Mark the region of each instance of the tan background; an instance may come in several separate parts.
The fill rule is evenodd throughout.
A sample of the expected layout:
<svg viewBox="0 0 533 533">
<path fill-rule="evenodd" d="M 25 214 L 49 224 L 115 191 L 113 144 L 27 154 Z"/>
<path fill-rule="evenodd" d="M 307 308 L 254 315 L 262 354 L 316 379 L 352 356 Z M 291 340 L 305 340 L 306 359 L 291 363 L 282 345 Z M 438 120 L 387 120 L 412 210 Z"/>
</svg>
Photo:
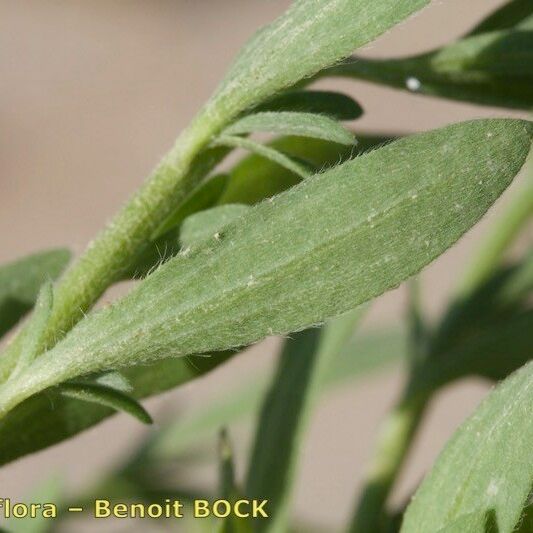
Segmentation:
<svg viewBox="0 0 533 533">
<path fill-rule="evenodd" d="M 220 0 L 70 1 L 0 0 L 0 261 L 6 261 L 36 249 L 59 245 L 70 245 L 77 253 L 137 186 L 217 84 L 240 45 L 259 27 L 283 11 L 289 0 Z M 303 455 L 303 466 L 297 489 L 295 511 L 298 516 L 332 525 L 342 525 L 351 507 L 364 460 L 372 447 L 376 426 L 402 384 L 400 374 L 372 378 L 362 386 L 344 388 L 328 396 L 316 416 Z M 144 430 L 122 415 L 73 440 L 4 468 L 0 473 L 0 497 L 21 498 L 33 484 L 56 470 L 62 471 L 73 487 L 84 486 L 130 447 Z M 354 126 L 360 130 L 387 131 L 419 131 L 470 118 L 489 116 L 508 116 L 512 113 L 413 96 L 361 83 L 331 82 L 321 84 L 344 89 L 361 102 L 367 114 Z M 374 56 L 397 55 L 425 50 L 458 37 L 501 0 L 442 0 L 369 46 L 364 53 Z M 457 424 L 474 408 L 486 391 L 486 385 L 471 380 L 444 392 L 438 399 L 421 434 L 397 497 L 408 494 Z M 260 372 L 272 361 L 273 340 L 207 377 L 147 404 L 156 414 L 163 404 L 185 410 L 227 390 L 242 376 Z M 491 221 L 485 221 L 424 273 L 426 306 L 435 314 L 441 307 L 461 270 L 462 265 Z M 400 289 L 379 299 L 366 323 L 374 326 L 400 320 L 404 294 Z M 211 486 L 217 467 L 210 465 L 194 475 L 195 484 Z M 238 432 L 241 469 L 247 445 L 246 432 Z"/>
</svg>

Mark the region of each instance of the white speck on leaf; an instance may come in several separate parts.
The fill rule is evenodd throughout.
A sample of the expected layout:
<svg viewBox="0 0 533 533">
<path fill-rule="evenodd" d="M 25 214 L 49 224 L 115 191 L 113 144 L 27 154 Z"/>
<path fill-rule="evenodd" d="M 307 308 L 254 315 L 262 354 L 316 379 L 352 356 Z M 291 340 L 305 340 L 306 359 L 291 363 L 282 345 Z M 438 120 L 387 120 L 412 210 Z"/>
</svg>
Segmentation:
<svg viewBox="0 0 533 533">
<path fill-rule="evenodd" d="M 421 87 L 421 83 L 420 80 L 415 77 L 408 77 L 406 80 L 406 85 L 407 89 L 414 92 L 419 91 Z"/>
</svg>

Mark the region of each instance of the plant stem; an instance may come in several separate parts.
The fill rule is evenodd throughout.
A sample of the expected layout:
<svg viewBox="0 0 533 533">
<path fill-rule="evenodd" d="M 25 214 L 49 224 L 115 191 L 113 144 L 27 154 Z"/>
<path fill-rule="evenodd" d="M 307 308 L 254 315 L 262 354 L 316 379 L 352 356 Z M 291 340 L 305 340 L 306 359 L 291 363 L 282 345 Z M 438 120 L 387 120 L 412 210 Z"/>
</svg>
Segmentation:
<svg viewBox="0 0 533 533">
<path fill-rule="evenodd" d="M 410 396 L 404 395 L 399 402 L 388 415 L 382 425 L 375 450 L 367 475 L 364 489 L 350 527 L 350 533 L 378 533 L 384 530 L 386 523 L 384 508 L 391 491 L 406 458 L 412 441 L 421 421 L 427 405 L 427 396 Z"/>
<path fill-rule="evenodd" d="M 79 321 L 103 293 L 132 262 L 164 221 L 179 205 L 197 182 L 198 176 L 190 171 L 193 160 L 225 123 L 220 115 L 204 110 L 180 136 L 171 150 L 164 158 L 145 183 L 99 235 L 65 274 L 56 289 L 54 305 L 40 351 L 51 347 Z M 6 380 L 20 355 L 20 332 L 0 359 L 0 383 Z"/>
</svg>

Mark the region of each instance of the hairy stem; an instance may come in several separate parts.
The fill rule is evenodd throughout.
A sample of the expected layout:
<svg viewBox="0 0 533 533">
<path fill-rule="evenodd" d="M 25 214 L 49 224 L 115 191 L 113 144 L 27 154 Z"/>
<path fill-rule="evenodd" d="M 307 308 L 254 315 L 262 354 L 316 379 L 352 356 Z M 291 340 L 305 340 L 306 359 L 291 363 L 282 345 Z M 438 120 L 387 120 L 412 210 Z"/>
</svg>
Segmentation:
<svg viewBox="0 0 533 533">
<path fill-rule="evenodd" d="M 164 158 L 146 182 L 88 247 L 85 252 L 67 271 L 55 290 L 54 305 L 43 340 L 40 351 L 51 347 L 77 323 L 104 292 L 132 262 L 148 242 L 154 233 L 183 200 L 197 182 L 198 177 L 189 171 L 193 160 L 221 128 L 224 121 L 217 115 L 204 111 L 179 137 L 175 145 Z M 0 383 L 6 380 L 19 357 L 21 345 L 21 332 L 9 346 L 0 359 Z"/>
<path fill-rule="evenodd" d="M 350 527 L 350 533 L 377 533 L 384 531 L 387 519 L 384 511 L 385 505 L 390 493 L 404 463 L 414 436 L 420 424 L 427 405 L 427 396 L 403 396 L 384 421 L 380 430 L 373 458 L 371 460 L 365 483 L 363 492 Z"/>
</svg>

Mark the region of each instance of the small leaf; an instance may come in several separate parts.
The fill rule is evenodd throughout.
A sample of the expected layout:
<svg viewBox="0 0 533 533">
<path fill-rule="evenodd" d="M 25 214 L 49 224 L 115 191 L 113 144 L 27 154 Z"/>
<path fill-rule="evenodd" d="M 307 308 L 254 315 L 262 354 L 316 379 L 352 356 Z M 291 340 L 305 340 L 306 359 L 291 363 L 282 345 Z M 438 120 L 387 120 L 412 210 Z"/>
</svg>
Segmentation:
<svg viewBox="0 0 533 533">
<path fill-rule="evenodd" d="M 0 465 L 68 438 L 112 415 L 114 411 L 96 404 L 88 404 L 57 395 L 52 396 L 51 390 L 32 397 L 21 404 L 0 421 Z M 211 405 L 199 407 L 158 432 L 158 436 L 151 444 L 149 453 L 162 460 L 180 455 L 185 450 L 213 436 L 218 428 L 250 415 L 258 410 L 268 384 L 267 376 L 261 376 L 227 396 L 221 397 Z M 327 372 L 326 383 L 329 388 L 353 381 L 404 359 L 407 344 L 405 331 L 401 330 L 379 330 L 363 335 L 358 335 L 344 350 Z M 153 395 L 189 382 L 225 362 L 233 353 L 223 354 L 214 354 L 209 357 L 172 358 L 150 365 L 125 369 L 123 378 L 130 384 L 132 395 L 137 399 Z M 118 373 L 112 372 L 103 375 L 100 379 Z M 55 409 L 49 410 L 52 402 Z M 121 388 L 111 384 L 115 388 Z"/>
<path fill-rule="evenodd" d="M 326 91 L 305 90 L 299 91 L 293 90 L 281 94 L 267 101 L 254 109 L 254 112 L 280 112 L 293 111 L 325 115 L 338 120 L 353 120 L 358 118 L 364 113 L 359 104 L 350 97 L 344 94 L 336 92 Z"/>
<path fill-rule="evenodd" d="M 264 158 L 268 159 L 302 178 L 307 178 L 311 172 L 303 165 L 297 162 L 278 151 L 270 147 L 242 137 L 226 135 L 219 135 L 214 145 L 227 146 L 248 150 Z"/>
<path fill-rule="evenodd" d="M 234 498 L 238 492 L 235 480 L 235 470 L 233 458 L 233 449 L 228 434 L 227 429 L 223 428 L 220 432 L 219 436 L 218 447 L 219 463 L 220 469 L 219 473 L 220 487 L 219 496 L 223 499 L 230 500 Z"/>
<path fill-rule="evenodd" d="M 532 355 L 531 350 L 533 343 L 533 309 L 520 314 L 495 326 L 490 326 L 478 332 L 474 337 L 462 342 L 450 351 L 439 356 L 428 358 L 422 366 L 416 370 L 412 378 L 411 391 L 412 395 L 426 389 L 435 390 L 457 379 L 467 376 L 481 376 L 495 381 L 502 379 L 529 361 Z"/>
<path fill-rule="evenodd" d="M 475 35 L 500 30 L 515 28 L 524 28 L 533 29 L 533 14 L 533 3 L 529 0 L 510 0 L 501 7 L 497 9 L 481 22 L 472 29 L 469 35 Z"/>
<path fill-rule="evenodd" d="M 89 315 L 52 349 L 38 358 L 19 378 L 0 387 L 0 412 L 5 413 L 30 395 L 80 375 L 159 360 L 173 355 L 180 356 L 233 348 L 249 344 L 266 336 L 300 330 L 344 312 L 387 291 L 413 275 L 456 242 L 484 214 L 517 175 L 530 149 L 533 129 L 527 121 L 496 119 L 464 123 L 400 140 L 306 180 L 294 188 L 256 206 L 225 229 L 225 239 L 195 246 L 189 254 L 171 259 L 114 305 Z"/>
<path fill-rule="evenodd" d="M 67 382 L 60 385 L 60 393 L 65 396 L 71 398 L 88 402 L 93 402 L 103 406 L 110 407 L 118 411 L 122 411 L 129 414 L 144 424 L 152 424 L 153 420 L 147 411 L 133 398 L 121 391 L 101 384 L 85 382 Z"/>
<path fill-rule="evenodd" d="M 0 337 L 15 325 L 33 306 L 43 283 L 48 280 L 54 280 L 60 275 L 70 259 L 70 252 L 65 249 L 57 249 L 31 255 L 6 265 L 0 266 Z M 0 382 L 3 374 L 0 370 Z"/>
<path fill-rule="evenodd" d="M 239 203 L 252 204 L 280 193 L 296 184 L 301 180 L 299 176 L 273 162 L 258 155 L 252 154 L 237 164 L 231 172 L 227 186 L 218 203 Z M 269 146 L 293 158 L 308 161 L 317 169 L 324 170 L 329 167 L 339 164 L 352 156 L 352 147 L 347 148 L 346 146 L 317 139 L 298 137 L 283 137 L 273 141 Z M 359 144 L 353 150 L 359 154 L 384 144 L 391 138 L 366 135 L 358 135 Z"/>
<path fill-rule="evenodd" d="M 0 465 L 67 439 L 89 427 L 116 413 L 113 409 L 94 403 L 88 403 L 68 398 L 58 393 L 58 389 L 51 389 L 33 397 L 24 402 L 0 421 Z M 209 357 L 200 357 L 170 358 L 151 365 L 126 369 L 122 372 L 125 378 L 133 387 L 132 396 L 139 399 L 162 392 L 191 381 L 226 361 L 234 352 L 223 354 L 214 354 Z"/>
<path fill-rule="evenodd" d="M 519 521 L 533 483 L 533 425 L 531 417 L 531 407 L 533 403 L 533 361 L 508 378 L 494 390 L 469 419 L 456 432 L 440 455 L 431 471 L 417 491 L 405 514 L 401 533 L 425 533 L 431 531 L 444 531 L 463 516 L 473 513 L 486 516 L 499 533 L 511 533 Z M 485 522 L 474 521 L 468 529 L 461 529 L 466 533 L 486 533 Z"/>
<path fill-rule="evenodd" d="M 529 110 L 533 108 L 533 92 L 531 88 L 533 81 L 533 31 L 504 30 L 465 38 L 435 51 L 408 58 L 375 60 L 357 57 L 322 72 L 320 76 L 332 76 L 353 77 L 410 91 L 416 93 L 487 105 Z"/>
<path fill-rule="evenodd" d="M 181 227 L 180 236 L 181 245 L 186 248 L 207 240 L 212 239 L 219 240 L 221 237 L 221 230 L 225 226 L 238 218 L 249 210 L 249 206 L 238 204 L 226 204 L 199 212 L 187 218 Z"/>
<path fill-rule="evenodd" d="M 229 175 L 222 173 L 214 176 L 201 183 L 191 194 L 187 200 L 182 205 L 166 222 L 160 229 L 157 234 L 159 237 L 164 235 L 167 232 L 181 225 L 184 220 L 195 213 L 211 207 L 215 204 L 223 193 L 228 183 Z"/>
<path fill-rule="evenodd" d="M 355 49 L 366 44 L 429 3 L 429 0 L 340 0 L 298 0 L 279 18 L 256 33 L 242 50 L 208 106 L 207 110 L 220 108 L 230 115 L 237 115 L 244 110 L 258 104 L 286 88 L 347 56 Z"/>
<path fill-rule="evenodd" d="M 298 465 L 301 446 L 314 408 L 325 383 L 327 372 L 352 334 L 363 311 L 359 308 L 331 322 L 320 330 L 312 329 L 297 333 L 286 342 L 278 367 L 263 405 L 256 433 L 252 456 L 249 467 L 246 493 L 248 497 L 269 500 L 269 518 L 255 523 L 257 531 L 287 531 L 288 527 L 290 498 Z"/>
<path fill-rule="evenodd" d="M 325 116 L 310 113 L 290 112 L 264 112 L 248 115 L 238 120 L 224 130 L 223 135 L 239 135 L 257 132 L 263 132 L 315 138 L 346 145 L 351 145 L 355 143 L 355 137 L 338 122 Z"/>
<path fill-rule="evenodd" d="M 475 290 L 465 293 L 450 305 L 444 317 L 434 334 L 431 345 L 432 357 L 446 357 L 447 353 L 452 352 L 458 345 L 462 346 L 470 338 L 477 338 L 480 333 L 489 332 L 521 313 L 528 307 L 527 303 L 533 288 L 533 252 L 517 264 L 498 270 L 483 283 L 478 286 Z"/>
<path fill-rule="evenodd" d="M 125 393 L 130 393 L 133 391 L 133 387 L 130 381 L 122 374 L 119 372 L 114 371 L 110 372 L 107 372 L 96 377 L 94 381 L 98 384 L 111 388 L 118 390 Z"/>
<path fill-rule="evenodd" d="M 217 174 L 200 184 L 185 201 L 178 210 L 173 213 L 157 231 L 153 239 L 137 258 L 132 267 L 124 273 L 123 279 L 136 278 L 144 278 L 160 264 L 180 251 L 179 228 L 182 222 L 189 216 L 197 212 L 211 207 L 216 204 L 226 187 L 229 176 L 225 174 Z"/>
<path fill-rule="evenodd" d="M 28 328 L 25 331 L 22 341 L 22 346 L 18 362 L 13 372 L 9 379 L 15 379 L 17 375 L 31 364 L 37 355 L 42 343 L 53 307 L 53 287 L 52 282 L 48 281 L 43 284 L 40 290 Z"/>
</svg>

